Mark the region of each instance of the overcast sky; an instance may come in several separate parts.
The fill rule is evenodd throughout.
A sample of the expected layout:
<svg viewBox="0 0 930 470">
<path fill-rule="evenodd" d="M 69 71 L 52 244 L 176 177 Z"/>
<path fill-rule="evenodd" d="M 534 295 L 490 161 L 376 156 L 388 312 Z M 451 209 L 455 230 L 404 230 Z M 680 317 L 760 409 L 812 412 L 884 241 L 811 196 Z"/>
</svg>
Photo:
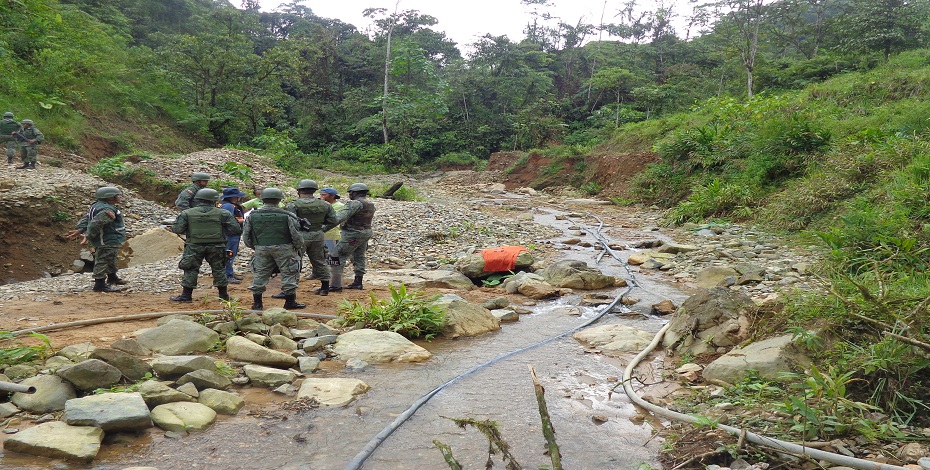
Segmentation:
<svg viewBox="0 0 930 470">
<path fill-rule="evenodd" d="M 529 7 L 523 6 L 519 0 L 400 0 L 399 11 L 412 9 L 435 17 L 439 21 L 435 29 L 446 32 L 447 36 L 462 46 L 468 45 L 484 34 L 507 35 L 512 41 L 520 41 L 524 36 L 522 31 L 531 19 Z M 390 12 L 394 11 L 396 0 L 304 0 L 301 4 L 311 9 L 315 15 L 327 18 L 336 18 L 353 25 L 364 32 L 372 21 L 361 14 L 365 8 L 385 8 Z M 553 0 L 555 6 L 547 9 L 552 15 L 560 17 L 562 22 L 575 25 L 582 16 L 587 24 L 600 24 L 601 12 L 605 5 L 605 0 Z M 621 0 L 608 0 L 604 19 L 605 23 L 612 22 L 617 11 L 625 2 Z M 291 1 L 273 0 L 259 0 L 264 11 L 273 11 L 279 5 Z M 637 2 L 648 7 L 654 2 L 646 0 Z"/>
</svg>

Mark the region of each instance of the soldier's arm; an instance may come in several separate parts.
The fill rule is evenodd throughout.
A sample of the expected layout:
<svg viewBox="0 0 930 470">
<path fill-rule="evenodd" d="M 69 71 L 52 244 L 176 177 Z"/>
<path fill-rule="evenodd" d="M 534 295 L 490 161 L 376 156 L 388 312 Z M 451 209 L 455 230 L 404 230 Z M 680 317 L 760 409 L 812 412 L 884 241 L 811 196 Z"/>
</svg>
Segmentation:
<svg viewBox="0 0 930 470">
<path fill-rule="evenodd" d="M 33 138 L 34 143 L 39 143 L 43 141 L 44 139 L 44 134 L 37 128 L 33 127 L 34 129 L 34 136 L 35 134 L 34 140 Z"/>
<path fill-rule="evenodd" d="M 175 220 L 175 221 L 170 228 L 170 231 L 177 234 L 183 234 L 187 232 L 188 224 L 187 216 L 183 211 Z"/>
<path fill-rule="evenodd" d="M 89 238 L 93 238 L 100 234 L 105 226 L 113 222 L 116 217 L 115 213 L 112 209 L 100 210 L 88 224 L 84 235 Z"/>
<path fill-rule="evenodd" d="M 341 224 L 358 211 L 362 206 L 360 202 L 354 201 L 348 201 L 342 209 L 335 213 L 334 218 L 335 219 L 334 223 L 324 223 L 323 230 L 326 231 L 336 226 Z"/>
<path fill-rule="evenodd" d="M 293 246 L 299 253 L 303 254 L 304 247 L 301 234 L 298 223 L 295 218 L 288 217 L 288 226 L 289 228 Z"/>
<path fill-rule="evenodd" d="M 248 248 L 254 248 L 254 244 L 252 241 L 252 234 L 251 236 L 252 229 L 251 218 L 246 218 L 243 228 L 242 233 L 242 240 Z"/>
<path fill-rule="evenodd" d="M 74 238 L 86 232 L 88 224 L 88 214 L 84 214 L 79 220 L 74 229 L 66 233 L 66 238 Z"/>
<path fill-rule="evenodd" d="M 175 202 L 175 207 L 181 210 L 185 210 L 190 208 L 189 202 L 194 193 L 191 189 L 184 189 L 178 196 Z"/>
</svg>

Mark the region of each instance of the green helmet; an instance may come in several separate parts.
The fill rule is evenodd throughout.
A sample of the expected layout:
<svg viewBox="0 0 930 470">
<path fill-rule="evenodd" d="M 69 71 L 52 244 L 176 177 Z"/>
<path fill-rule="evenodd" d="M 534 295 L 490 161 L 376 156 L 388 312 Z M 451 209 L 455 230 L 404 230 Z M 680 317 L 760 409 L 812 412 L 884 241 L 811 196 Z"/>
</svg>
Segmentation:
<svg viewBox="0 0 930 470">
<path fill-rule="evenodd" d="M 365 192 L 369 191 L 369 189 L 367 185 L 363 183 L 354 183 L 350 185 L 349 185 L 347 189 L 347 191 L 352 192 Z"/>
<path fill-rule="evenodd" d="M 296 187 L 297 190 L 308 189 L 316 190 L 320 188 L 316 181 L 308 179 L 306 179 L 299 182 Z"/>
<path fill-rule="evenodd" d="M 15 115 L 11 112 L 5 112 L 3 115 L 4 118 L 13 118 L 14 116 Z"/>
<path fill-rule="evenodd" d="M 197 191 L 194 198 L 196 199 L 208 201 L 213 202 L 217 202 L 219 198 L 219 194 L 216 190 L 208 188 L 204 188 Z"/>
<path fill-rule="evenodd" d="M 280 200 L 284 199 L 284 194 L 280 189 L 271 187 L 270 188 L 266 188 L 262 191 L 260 196 L 262 201 L 273 199 L 276 200 Z"/>
<path fill-rule="evenodd" d="M 33 125 L 33 121 L 29 119 L 25 119 L 21 121 L 21 124 L 24 125 L 28 124 L 29 125 Z"/>
<path fill-rule="evenodd" d="M 208 181 L 212 178 L 209 174 L 200 172 L 196 172 L 191 175 L 191 180 L 195 182 L 203 180 Z"/>
<path fill-rule="evenodd" d="M 115 196 L 122 194 L 121 190 L 115 187 L 101 187 L 96 190 L 95 195 L 96 199 L 100 200 L 104 200 L 109 199 Z"/>
</svg>

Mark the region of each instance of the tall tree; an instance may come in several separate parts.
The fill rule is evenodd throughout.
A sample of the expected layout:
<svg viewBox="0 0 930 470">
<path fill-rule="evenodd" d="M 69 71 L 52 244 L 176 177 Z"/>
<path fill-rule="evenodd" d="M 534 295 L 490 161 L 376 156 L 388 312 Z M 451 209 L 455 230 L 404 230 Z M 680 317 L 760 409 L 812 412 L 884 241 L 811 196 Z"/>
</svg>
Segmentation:
<svg viewBox="0 0 930 470">
<path fill-rule="evenodd" d="M 925 37 L 926 18 L 930 15 L 930 9 L 926 1 L 912 0 L 853 0 L 851 9 L 838 25 L 844 34 L 843 48 L 851 52 L 880 51 L 887 63 L 891 53 L 926 42 Z"/>
</svg>

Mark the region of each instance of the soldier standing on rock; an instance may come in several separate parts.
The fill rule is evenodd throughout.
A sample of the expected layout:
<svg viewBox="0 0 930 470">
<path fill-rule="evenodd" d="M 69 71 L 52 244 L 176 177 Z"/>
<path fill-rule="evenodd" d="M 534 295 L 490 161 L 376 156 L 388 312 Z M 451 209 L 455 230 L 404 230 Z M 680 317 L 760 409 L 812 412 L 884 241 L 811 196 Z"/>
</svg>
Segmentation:
<svg viewBox="0 0 930 470">
<path fill-rule="evenodd" d="M 337 225 L 341 224 L 340 240 L 336 245 L 335 257 L 330 260 L 333 282 L 330 286 L 330 292 L 337 292 L 342 290 L 341 282 L 345 261 L 351 258 L 353 265 L 355 276 L 353 283 L 345 286 L 346 289 L 363 289 L 363 277 L 366 272 L 366 255 L 369 241 L 372 236 L 371 226 L 376 207 L 367 198 L 369 188 L 363 183 L 353 183 L 347 189 L 350 199 L 336 215 L 336 224 L 325 224 L 322 230 L 327 231 Z M 336 285 L 337 280 L 340 284 Z"/>
<path fill-rule="evenodd" d="M 36 169 L 38 150 L 38 144 L 44 140 L 44 136 L 40 130 L 34 126 L 33 121 L 25 119 L 20 122 L 22 129 L 18 134 L 26 140 L 20 142 L 20 151 L 23 163 L 21 167 L 15 167 L 18 169 Z"/>
<path fill-rule="evenodd" d="M 196 172 L 191 175 L 192 184 L 180 192 L 175 203 L 176 208 L 182 211 L 193 207 L 193 201 L 197 192 L 201 189 L 205 189 L 211 177 L 208 173 Z"/>
<path fill-rule="evenodd" d="M 296 292 L 300 271 L 300 261 L 303 255 L 303 242 L 299 229 L 297 218 L 293 213 L 280 209 L 278 205 L 284 197 L 283 192 L 277 188 L 267 188 L 262 191 L 261 196 L 264 205 L 253 211 L 245 221 L 242 238 L 247 247 L 254 249 L 254 254 L 251 264 L 253 280 L 249 289 L 253 294 L 252 310 L 260 310 L 264 309 L 262 297 L 269 279 L 276 267 L 281 271 L 282 289 L 285 295 L 284 309 L 302 309 L 307 305 L 296 302 Z"/>
<path fill-rule="evenodd" d="M 219 298 L 229 301 L 228 288 L 228 280 L 225 272 L 227 257 L 227 237 L 238 235 L 243 231 L 238 222 L 230 212 L 216 207 L 219 196 L 217 190 L 207 188 L 197 191 L 194 201 L 197 206 L 181 212 L 169 230 L 175 233 L 186 235 L 186 243 L 178 267 L 184 271 L 181 283 L 183 290 L 182 294 L 169 299 L 178 302 L 191 302 L 193 290 L 197 285 L 197 280 L 200 268 L 205 259 L 212 269 L 213 285 L 219 292 Z"/>
<path fill-rule="evenodd" d="M 20 124 L 14 120 L 14 114 L 11 112 L 5 112 L 2 119 L 0 122 L 0 143 L 3 143 L 6 149 L 7 164 L 13 164 L 16 151 L 16 138 L 12 135 L 21 129 Z"/>
<path fill-rule="evenodd" d="M 81 244 L 90 243 L 95 249 L 94 267 L 93 272 L 94 283 L 93 292 L 118 292 L 122 289 L 111 287 L 111 284 L 121 285 L 127 282 L 118 277 L 117 255 L 122 244 L 126 241 L 125 224 L 121 213 L 116 205 L 121 201 L 123 195 L 117 187 L 102 187 L 96 190 L 95 196 L 97 201 L 91 205 L 87 213 L 78 222 L 75 229 L 70 231 L 66 234 L 66 238 L 73 238 L 83 234 Z"/>
<path fill-rule="evenodd" d="M 315 291 L 318 295 L 328 295 L 330 283 L 330 271 L 327 265 L 324 241 L 324 233 L 322 229 L 323 224 L 336 225 L 335 212 L 330 204 L 320 199 L 316 199 L 313 194 L 319 187 L 315 180 L 300 180 L 297 186 L 298 198 L 287 205 L 285 209 L 294 213 L 300 218 L 306 219 L 310 225 L 309 230 L 300 232 L 303 238 L 303 246 L 311 264 L 313 278 L 321 280 L 321 287 Z"/>
</svg>

